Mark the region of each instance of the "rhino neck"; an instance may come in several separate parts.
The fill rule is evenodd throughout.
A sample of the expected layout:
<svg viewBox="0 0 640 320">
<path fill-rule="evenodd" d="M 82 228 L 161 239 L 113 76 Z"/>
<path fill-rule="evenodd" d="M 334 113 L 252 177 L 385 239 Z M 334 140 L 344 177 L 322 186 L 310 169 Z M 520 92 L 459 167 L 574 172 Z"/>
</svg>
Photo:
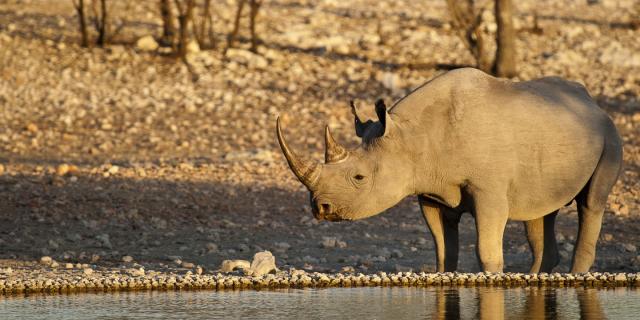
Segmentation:
<svg viewBox="0 0 640 320">
<path fill-rule="evenodd" d="M 420 123 L 412 125 L 406 122 L 402 132 L 410 133 L 402 135 L 405 137 L 403 142 L 405 149 L 411 155 L 413 175 L 414 179 L 413 184 L 413 193 L 416 195 L 423 195 L 435 200 L 452 208 L 456 207 L 460 204 L 461 198 L 461 190 L 460 186 L 464 184 L 464 180 L 456 168 L 460 166 L 456 162 L 455 153 L 449 145 L 456 142 L 444 140 L 442 132 L 444 128 L 437 125 L 423 125 Z"/>
</svg>

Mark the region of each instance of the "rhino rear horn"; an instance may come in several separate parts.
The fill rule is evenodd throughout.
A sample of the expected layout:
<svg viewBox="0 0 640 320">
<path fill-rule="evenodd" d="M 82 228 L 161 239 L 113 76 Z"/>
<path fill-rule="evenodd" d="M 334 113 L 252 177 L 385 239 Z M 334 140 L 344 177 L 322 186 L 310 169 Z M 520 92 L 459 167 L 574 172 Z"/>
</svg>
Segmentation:
<svg viewBox="0 0 640 320">
<path fill-rule="evenodd" d="M 325 128 L 325 163 L 329 164 L 330 163 L 335 163 L 343 160 L 347 158 L 349 153 L 348 150 L 334 140 L 332 136 L 328 124 Z"/>
<path fill-rule="evenodd" d="M 318 163 L 299 157 L 290 149 L 283 136 L 279 117 L 278 116 L 276 128 L 278 141 L 289 166 L 299 180 L 310 189 L 315 184 L 319 176 L 321 169 Z"/>
</svg>

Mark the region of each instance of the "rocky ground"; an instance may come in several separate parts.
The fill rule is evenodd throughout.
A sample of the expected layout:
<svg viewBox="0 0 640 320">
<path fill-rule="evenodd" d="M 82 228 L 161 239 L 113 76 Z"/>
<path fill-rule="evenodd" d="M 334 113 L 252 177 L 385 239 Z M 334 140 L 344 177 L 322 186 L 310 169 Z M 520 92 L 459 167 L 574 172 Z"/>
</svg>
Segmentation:
<svg viewBox="0 0 640 320">
<path fill-rule="evenodd" d="M 266 1 L 259 17 L 258 33 L 262 41 L 258 55 L 250 53 L 245 38 L 223 58 L 220 50 L 191 52 L 188 59 L 192 70 L 162 52 L 149 52 L 134 44 L 142 37 L 161 33 L 157 9 L 148 2 L 117 2 L 113 19 L 123 28 L 106 48 L 80 48 L 71 1 L 3 1 L 0 6 L 0 267 L 11 268 L 13 275 L 37 269 L 42 256 L 53 258 L 43 268 L 61 273 L 106 268 L 188 271 L 218 269 L 224 259 L 248 259 L 264 249 L 274 253 L 278 267 L 327 272 L 434 271 L 434 244 L 413 198 L 378 216 L 355 222 L 333 223 L 313 220 L 305 191 L 289 171 L 277 147 L 274 131 L 275 117 L 280 114 L 292 147 L 319 160 L 323 151 L 322 128 L 328 122 L 341 142 L 356 145 L 348 103 L 351 98 L 370 106 L 381 96 L 389 104 L 426 80 L 450 68 L 473 64 L 472 58 L 449 25 L 444 1 Z M 520 80 L 555 74 L 584 84 L 614 120 L 625 142 L 625 169 L 610 198 L 593 270 L 616 272 L 640 271 L 640 100 L 640 30 L 632 29 L 633 1 L 603 1 L 590 6 L 584 1 L 539 4 L 535 1 L 518 1 L 517 39 Z M 504 242 L 506 271 L 526 272 L 531 260 L 522 223 L 509 222 Z M 562 210 L 557 223 L 557 236 L 561 245 L 562 263 L 556 270 L 567 272 L 578 225 L 575 205 Z M 474 221 L 466 214 L 462 222 L 460 270 L 477 271 Z M 217 3 L 215 26 L 221 41 L 229 29 L 234 2 Z M 496 26 L 490 22 L 485 25 L 489 32 Z"/>
</svg>

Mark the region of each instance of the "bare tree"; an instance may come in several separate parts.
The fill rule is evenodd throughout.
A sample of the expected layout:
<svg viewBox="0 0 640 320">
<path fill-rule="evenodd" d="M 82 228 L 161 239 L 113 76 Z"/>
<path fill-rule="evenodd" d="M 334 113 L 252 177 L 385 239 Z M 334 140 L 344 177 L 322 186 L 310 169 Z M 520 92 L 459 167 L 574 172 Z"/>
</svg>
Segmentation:
<svg viewBox="0 0 640 320">
<path fill-rule="evenodd" d="M 251 46 L 250 50 L 253 52 L 257 52 L 257 36 L 255 30 L 255 21 L 260 8 L 262 4 L 262 0 L 249 0 L 250 12 L 249 17 L 250 21 L 251 41 Z M 228 49 L 233 47 L 233 44 L 238 33 L 239 32 L 240 20 L 242 16 L 242 12 L 246 2 L 246 0 L 239 0 L 237 9 L 234 21 L 234 26 L 232 32 L 229 34 L 227 42 L 227 47 L 225 50 L 225 54 Z"/>
<path fill-rule="evenodd" d="M 494 71 L 497 76 L 504 77 L 512 77 L 517 75 L 516 66 L 516 61 L 515 30 L 513 25 L 512 14 L 513 8 L 511 0 L 495 0 L 495 13 L 497 25 L 497 32 L 496 39 L 497 47 Z"/>
<path fill-rule="evenodd" d="M 259 9 L 262 4 L 262 0 L 250 0 L 250 22 L 251 42 L 251 46 L 250 50 L 255 53 L 257 53 L 257 38 L 255 30 L 255 23 L 257 15 L 259 11 Z"/>
<path fill-rule="evenodd" d="M 189 24 L 192 20 L 195 1 L 193 0 L 174 0 L 176 6 L 178 10 L 179 36 L 177 46 L 177 55 L 184 59 L 187 53 L 187 47 L 189 40 Z"/>
<path fill-rule="evenodd" d="M 92 3 L 93 15 L 93 20 L 95 29 L 98 34 L 96 41 L 97 46 L 103 46 L 107 43 L 107 39 L 109 24 L 109 19 L 107 7 L 106 0 L 100 0 L 98 8 L 98 1 L 94 0 Z"/>
<path fill-rule="evenodd" d="M 200 47 L 205 49 L 216 48 L 216 43 L 215 36 L 213 28 L 213 21 L 211 11 L 211 0 L 205 0 L 203 7 L 198 17 L 197 22 L 194 18 L 194 35 Z"/>
<path fill-rule="evenodd" d="M 227 46 L 225 49 L 225 54 L 228 49 L 233 47 L 233 43 L 238 33 L 239 29 L 240 20 L 242 13 L 246 0 L 239 0 L 234 21 L 234 26 L 232 31 L 228 36 L 227 42 Z"/>
<path fill-rule="evenodd" d="M 447 6 L 452 18 L 452 26 L 458 33 L 467 48 L 475 58 L 476 62 L 476 67 L 486 72 L 491 72 L 493 63 L 492 58 L 488 50 L 481 30 L 482 16 L 483 9 L 475 9 L 475 0 L 447 0 Z"/>
<path fill-rule="evenodd" d="M 89 47 L 89 39 L 88 35 L 86 18 L 85 14 L 84 5 L 84 0 L 71 0 L 76 10 L 78 17 L 79 27 L 79 31 L 81 35 L 81 46 L 85 47 Z"/>
<path fill-rule="evenodd" d="M 161 45 L 167 46 L 174 47 L 175 28 L 174 17 L 172 9 L 170 0 L 160 0 L 160 11 L 162 19 L 162 23 L 163 31 L 160 41 Z"/>
</svg>

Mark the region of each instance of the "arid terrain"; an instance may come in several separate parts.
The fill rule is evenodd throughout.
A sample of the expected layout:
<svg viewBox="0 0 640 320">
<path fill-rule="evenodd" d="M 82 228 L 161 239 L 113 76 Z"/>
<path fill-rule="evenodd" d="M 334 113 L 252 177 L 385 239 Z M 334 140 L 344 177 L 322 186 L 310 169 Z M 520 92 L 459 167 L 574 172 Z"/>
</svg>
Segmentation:
<svg viewBox="0 0 640 320">
<path fill-rule="evenodd" d="M 259 54 L 249 53 L 248 30 L 241 29 L 239 45 L 223 58 L 221 49 L 193 52 L 187 57 L 192 69 L 166 54 L 141 50 L 134 43 L 145 35 L 160 36 L 160 18 L 154 1 L 136 1 L 125 8 L 121 1 L 113 9 L 115 21 L 123 27 L 105 48 L 80 48 L 72 1 L 8 1 L 0 1 L 0 267 L 17 269 L 37 267 L 42 256 L 50 256 L 63 268 L 85 263 L 94 268 L 131 267 L 216 270 L 225 259 L 250 259 L 258 251 L 271 250 L 280 269 L 291 267 L 316 271 L 435 271 L 435 246 L 414 198 L 409 198 L 388 212 L 361 221 L 336 223 L 315 220 L 310 212 L 308 194 L 288 168 L 275 138 L 275 118 L 281 115 L 288 139 L 296 150 L 320 161 L 323 151 L 323 126 L 329 124 L 340 141 L 353 147 L 357 144 L 348 103 L 352 99 L 372 109 L 375 99 L 384 98 L 388 105 L 429 79 L 452 68 L 474 65 L 474 60 L 450 25 L 444 1 L 306 1 L 266 0 L 258 17 Z M 609 199 L 593 271 L 640 272 L 640 30 L 632 28 L 633 1 L 601 1 L 591 6 L 585 1 L 525 1 L 515 1 L 519 80 L 555 75 L 582 83 L 616 123 L 623 138 L 625 167 Z M 531 259 L 522 222 L 510 222 L 505 233 L 505 271 L 527 272 Z M 556 223 L 562 258 L 558 271 L 568 272 L 578 221 L 574 204 L 562 210 Z M 467 213 L 461 224 L 460 271 L 477 271 L 474 220 Z M 214 22 L 221 48 L 232 23 L 234 1 L 216 2 Z"/>
</svg>

